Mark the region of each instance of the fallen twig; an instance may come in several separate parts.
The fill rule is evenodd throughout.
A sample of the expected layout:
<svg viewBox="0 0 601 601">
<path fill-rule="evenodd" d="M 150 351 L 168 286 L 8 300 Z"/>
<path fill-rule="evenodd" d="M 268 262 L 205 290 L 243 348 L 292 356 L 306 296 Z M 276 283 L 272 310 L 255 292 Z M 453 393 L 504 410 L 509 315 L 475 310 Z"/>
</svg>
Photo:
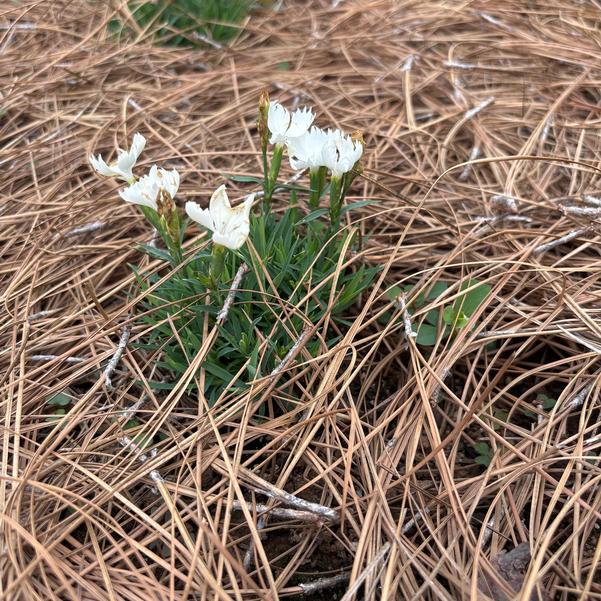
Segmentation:
<svg viewBox="0 0 601 601">
<path fill-rule="evenodd" d="M 397 299 L 399 304 L 399 307 L 402 313 L 403 317 L 404 326 L 405 334 L 407 338 L 415 338 L 419 335 L 413 329 L 411 320 L 411 316 L 407 308 L 406 303 L 406 299 L 404 294 L 400 294 Z"/>
<path fill-rule="evenodd" d="M 533 250 L 533 254 L 541 254 L 556 247 L 571 241 L 572 240 L 591 231 L 591 226 L 587 227 L 581 228 L 572 231 L 565 235 L 559 238 L 547 243 L 542 244 L 538 246 Z"/>
<path fill-rule="evenodd" d="M 46 354 L 39 354 L 30 356 L 30 361 L 43 362 L 51 361 L 62 358 L 58 355 Z M 79 363 L 84 362 L 88 360 L 87 358 L 79 357 L 66 357 L 61 359 L 68 363 Z"/>
<path fill-rule="evenodd" d="M 458 179 L 461 181 L 467 180 L 471 171 L 472 167 L 472 163 L 467 163 L 463 169 L 462 173 L 460 174 Z M 477 160 L 481 153 L 479 145 L 475 144 L 470 153 L 468 161 L 473 161 Z"/>
<path fill-rule="evenodd" d="M 337 586 L 348 581 L 350 577 L 350 573 L 346 572 L 335 576 L 320 578 L 314 581 L 306 583 L 300 583 L 298 586 L 302 594 L 311 594 L 319 591 Z"/>
<path fill-rule="evenodd" d="M 244 263 L 242 263 L 239 268 L 234 278 L 230 289 L 223 306 L 219 312 L 216 319 L 217 324 L 222 324 L 226 319 L 230 309 L 244 276 L 249 270 L 248 266 Z"/>
<path fill-rule="evenodd" d="M 127 323 L 123 329 L 116 351 L 107 365 L 103 373 L 103 377 L 106 385 L 110 390 L 114 389 L 111 379 L 113 373 L 128 343 L 131 331 L 131 326 Z"/>
<path fill-rule="evenodd" d="M 518 213 L 518 207 L 517 202 L 515 198 L 510 196 L 500 194 L 498 195 L 494 195 L 490 198 L 491 202 L 499 204 L 511 213 Z"/>
<path fill-rule="evenodd" d="M 311 333 L 313 328 L 309 325 L 306 325 L 297 339 L 283 359 L 272 371 L 269 378 L 273 379 L 284 370 L 294 357 Z"/>
<path fill-rule="evenodd" d="M 63 237 L 70 237 L 78 235 L 95 231 L 105 226 L 104 222 L 100 221 L 95 221 L 90 223 L 80 226 L 74 228 L 65 233 Z"/>
<path fill-rule="evenodd" d="M 274 486 L 268 482 L 253 474 L 253 479 L 258 481 L 258 485 L 249 483 L 246 485 L 254 491 L 292 506 L 303 511 L 307 511 L 315 514 L 328 521 L 333 522 L 338 521 L 339 517 L 338 511 L 300 498 Z"/>
<path fill-rule="evenodd" d="M 494 96 L 490 96 L 471 109 L 465 112 L 464 117 L 467 120 L 471 119 L 494 102 L 495 98 Z"/>
</svg>

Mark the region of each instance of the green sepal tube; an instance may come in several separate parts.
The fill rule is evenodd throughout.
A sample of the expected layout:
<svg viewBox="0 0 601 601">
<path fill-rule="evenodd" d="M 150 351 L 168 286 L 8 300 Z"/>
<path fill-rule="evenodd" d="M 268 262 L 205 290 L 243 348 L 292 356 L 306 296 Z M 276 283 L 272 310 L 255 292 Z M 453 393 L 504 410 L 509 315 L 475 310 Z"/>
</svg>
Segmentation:
<svg viewBox="0 0 601 601">
<path fill-rule="evenodd" d="M 337 227 L 339 223 L 340 217 L 342 198 L 342 179 L 337 176 L 332 176 L 330 186 L 330 219 L 332 227 Z"/>
<path fill-rule="evenodd" d="M 218 289 L 218 284 L 224 272 L 225 260 L 225 247 L 219 244 L 214 243 L 212 249 L 212 260 L 210 270 L 210 275 L 214 288 Z"/>
<path fill-rule="evenodd" d="M 284 147 L 282 144 L 276 144 L 274 150 L 269 172 L 267 189 L 265 192 L 263 205 L 264 207 L 264 212 L 268 213 L 273 194 L 280 170 Z"/>
</svg>

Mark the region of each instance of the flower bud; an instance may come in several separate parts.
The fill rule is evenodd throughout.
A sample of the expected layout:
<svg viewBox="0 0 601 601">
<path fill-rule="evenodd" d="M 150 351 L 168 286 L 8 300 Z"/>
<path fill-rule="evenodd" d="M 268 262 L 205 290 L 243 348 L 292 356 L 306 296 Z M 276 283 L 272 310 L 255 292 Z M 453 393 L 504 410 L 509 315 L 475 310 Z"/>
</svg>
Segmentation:
<svg viewBox="0 0 601 601">
<path fill-rule="evenodd" d="M 269 140 L 268 117 L 270 100 L 269 102 L 269 95 L 267 91 L 263 90 L 260 95 L 259 102 L 259 109 L 257 122 L 257 126 L 261 142 L 262 150 L 266 150 Z"/>
</svg>

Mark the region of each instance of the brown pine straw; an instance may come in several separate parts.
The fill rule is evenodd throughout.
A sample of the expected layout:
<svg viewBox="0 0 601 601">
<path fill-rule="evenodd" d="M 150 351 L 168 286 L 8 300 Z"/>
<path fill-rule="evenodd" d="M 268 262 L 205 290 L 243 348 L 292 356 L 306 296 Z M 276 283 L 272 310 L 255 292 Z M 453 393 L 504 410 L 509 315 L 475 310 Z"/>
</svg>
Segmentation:
<svg viewBox="0 0 601 601">
<path fill-rule="evenodd" d="M 0 119 L 1 361 L 0 600 L 327 599 L 478 599 L 486 579 L 510 599 L 515 590 L 494 571 L 494 557 L 526 542 L 532 557 L 520 582 L 520 599 L 601 599 L 599 372 L 601 296 L 599 218 L 564 207 L 596 208 L 585 200 L 601 196 L 599 116 L 601 71 L 597 5 L 573 0 L 443 2 L 398 0 L 284 1 L 279 11 L 257 10 L 229 48 L 176 49 L 152 45 L 152 33 L 137 26 L 121 2 L 121 17 L 131 24 L 134 37 L 110 38 L 106 26 L 115 13 L 108 3 L 58 0 L 27 1 L 0 6 Z M 136 245 L 152 238 L 152 228 L 117 196 L 118 185 L 92 174 L 85 156 L 125 146 L 137 130 L 149 138 L 142 167 L 158 162 L 183 173 L 179 206 L 192 197 L 203 204 L 227 175 L 260 175 L 261 164 L 255 125 L 256 100 L 263 88 L 290 106 L 312 104 L 321 124 L 365 132 L 365 177 L 354 185 L 349 202 L 368 199 L 378 202 L 345 215 L 361 230 L 363 245 L 347 262 L 382 265 L 374 285 L 349 312 L 350 325 L 332 348 L 325 345 L 329 316 L 313 332 L 321 344 L 317 358 L 309 355 L 300 331 L 290 331 L 290 344 L 302 337 L 297 353 L 275 379 L 257 379 L 244 394 L 227 393 L 213 406 L 185 389 L 190 381 L 204 382 L 202 362 L 219 333 L 206 325 L 201 350 L 180 382 L 156 364 L 159 358 L 136 346 L 150 334 L 139 320 L 138 294 L 129 264 L 169 277 L 163 266 L 142 256 Z M 409 325 L 417 331 L 429 310 L 450 304 L 470 277 L 490 284 L 492 292 L 463 331 L 427 349 L 405 334 L 402 310 L 384 294 L 393 284 L 427 290 L 439 280 L 452 284 L 445 295 L 414 312 Z M 67 390 L 75 400 L 61 423 L 47 422 L 49 396 Z M 336 513 L 338 520 L 325 520 L 268 492 L 262 484 Z M 107 388 L 103 374 L 128 327 L 132 331 Z M 474 443 L 486 442 L 494 453 L 489 468 L 474 463 Z M 119 440 L 159 433 L 163 439 L 144 451 Z M 265 290 L 280 315 L 303 311 Z M 138 427 L 125 433 L 121 413 L 134 405 Z M 257 188 L 228 181 L 236 200 Z M 204 243 L 205 237 L 191 226 L 187 246 Z M 539 392 L 558 400 L 553 409 L 543 409 Z M 170 392 L 149 387 L 149 379 L 175 385 Z M 513 209 L 490 199 L 511 197 Z"/>
</svg>

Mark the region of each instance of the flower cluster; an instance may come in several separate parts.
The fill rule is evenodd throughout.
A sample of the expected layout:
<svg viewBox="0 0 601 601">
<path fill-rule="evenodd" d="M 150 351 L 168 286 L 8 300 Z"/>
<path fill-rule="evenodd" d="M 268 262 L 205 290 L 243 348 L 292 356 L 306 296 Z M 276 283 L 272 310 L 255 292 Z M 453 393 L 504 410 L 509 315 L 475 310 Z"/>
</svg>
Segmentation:
<svg viewBox="0 0 601 601">
<path fill-rule="evenodd" d="M 324 130 L 314 125 L 315 114 L 311 108 L 305 107 L 291 112 L 276 101 L 271 101 L 265 92 L 260 98 L 258 126 L 263 154 L 264 177 L 263 204 L 264 216 L 269 212 L 269 203 L 276 187 L 283 153 L 287 151 L 291 167 L 296 170 L 309 169 L 311 183 L 309 205 L 312 210 L 318 209 L 322 194 L 327 190 L 327 172 L 331 174 L 329 185 L 331 227 L 335 229 L 339 222 L 344 196 L 360 169 L 359 162 L 364 151 L 361 136 L 347 135 L 339 130 Z M 127 202 L 140 205 L 145 216 L 157 229 L 167 245 L 172 256 L 178 260 L 182 259 L 181 243 L 183 238 L 182 224 L 174 200 L 180 186 L 180 176 L 176 169 L 168 170 L 152 165 L 149 171 L 138 179 L 132 171 L 146 144 L 145 138 L 136 132 L 129 150 L 118 149 L 116 161 L 109 164 L 100 155 L 88 157 L 90 164 L 100 175 L 122 179 L 128 183 L 128 187 L 119 191 L 121 198 Z M 201 208 L 195 201 L 186 202 L 185 209 L 187 216 L 211 232 L 216 263 L 212 275 L 219 273 L 218 263 L 223 261 L 223 249 L 239 250 L 245 243 L 250 233 L 250 215 L 255 197 L 253 193 L 239 206 L 232 208 L 224 184 L 212 194 L 208 208 Z M 267 151 L 268 143 L 275 145 L 269 166 Z"/>
<path fill-rule="evenodd" d="M 324 130 L 316 126 L 312 126 L 315 116 L 311 109 L 306 107 L 291 113 L 277 101 L 269 103 L 268 120 L 267 124 L 271 135 L 270 143 L 286 145 L 288 151 L 291 167 L 296 170 L 308 169 L 316 170 L 323 166 L 330 171 L 333 177 L 341 178 L 344 174 L 350 172 L 361 157 L 363 152 L 363 144 L 339 130 Z"/>
<path fill-rule="evenodd" d="M 259 132 L 266 130 L 271 134 L 269 141 L 275 145 L 271 167 L 267 173 L 266 144 L 263 145 L 266 189 L 265 197 L 268 202 L 274 190 L 284 148 L 286 147 L 292 169 L 297 170 L 309 169 L 311 187 L 310 208 L 317 209 L 320 198 L 325 189 L 326 171 L 331 173 L 330 194 L 330 216 L 333 225 L 338 222 L 344 195 L 359 171 L 359 162 L 363 153 L 363 144 L 361 136 L 345 135 L 342 131 L 329 129 L 324 130 L 312 124 L 316 116 L 310 108 L 305 107 L 292 113 L 276 101 L 270 102 L 265 93 L 260 104 Z M 261 124 L 261 115 L 266 122 Z"/>
<path fill-rule="evenodd" d="M 152 165 L 149 172 L 138 179 L 133 173 L 133 169 L 146 143 L 145 138 L 137 132 L 133 138 L 132 147 L 127 151 L 119 149 L 117 161 L 108 165 L 100 155 L 89 157 L 90 164 L 101 175 L 123 179 L 129 183 L 128 187 L 119 191 L 121 198 L 127 202 L 149 208 L 157 213 L 158 217 L 162 217 L 167 231 L 177 219 L 177 213 L 173 201 L 179 189 L 180 176 L 176 169 L 168 170 Z M 242 205 L 232 208 L 223 184 L 212 195 L 208 209 L 201 209 L 196 202 L 186 202 L 186 212 L 190 218 L 210 230 L 213 234 L 212 238 L 214 243 L 231 249 L 238 249 L 244 244 L 249 234 L 249 217 L 255 195 L 250 195 Z M 179 232 L 168 232 L 172 243 Z"/>
</svg>

